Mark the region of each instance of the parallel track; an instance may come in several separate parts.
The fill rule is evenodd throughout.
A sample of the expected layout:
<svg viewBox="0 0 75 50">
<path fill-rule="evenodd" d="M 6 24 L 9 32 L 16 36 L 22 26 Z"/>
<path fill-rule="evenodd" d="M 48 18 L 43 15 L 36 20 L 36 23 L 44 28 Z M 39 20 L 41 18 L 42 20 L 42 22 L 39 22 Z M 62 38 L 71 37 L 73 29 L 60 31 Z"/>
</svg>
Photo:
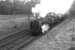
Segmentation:
<svg viewBox="0 0 75 50">
<path fill-rule="evenodd" d="M 34 38 L 35 37 L 32 37 L 29 33 L 31 32 L 29 31 L 24 30 L 24 31 L 19 32 L 9 36 L 1 40 L 0 41 L 0 50 L 16 50 L 21 47 L 21 46 L 26 44 Z"/>
<path fill-rule="evenodd" d="M 21 49 L 21 46 L 25 45 L 24 46 L 28 44 L 28 43 L 34 39 L 36 38 L 34 36 L 33 38 L 30 34 L 32 33 L 30 31 L 24 30 L 19 32 L 18 32 L 5 38 L 1 40 L 0 41 L 0 50 L 17 50 Z"/>
</svg>

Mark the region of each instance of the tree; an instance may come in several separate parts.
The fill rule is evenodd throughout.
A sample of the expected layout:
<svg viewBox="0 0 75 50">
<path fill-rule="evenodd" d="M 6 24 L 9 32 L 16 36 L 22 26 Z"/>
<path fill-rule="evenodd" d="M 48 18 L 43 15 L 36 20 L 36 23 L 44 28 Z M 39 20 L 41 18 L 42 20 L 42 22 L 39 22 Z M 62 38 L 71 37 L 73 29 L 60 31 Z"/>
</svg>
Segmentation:
<svg viewBox="0 0 75 50">
<path fill-rule="evenodd" d="M 0 14 L 5 15 L 18 14 L 32 14 L 31 8 L 35 6 L 35 5 L 38 3 L 33 1 L 35 0 L 32 0 L 24 4 L 24 2 L 20 2 L 19 0 L 12 0 L 15 2 L 11 3 L 10 0 L 5 0 L 7 1 L 0 1 Z"/>
<path fill-rule="evenodd" d="M 75 0 L 71 7 L 69 11 L 69 14 L 73 16 L 75 16 Z"/>
</svg>

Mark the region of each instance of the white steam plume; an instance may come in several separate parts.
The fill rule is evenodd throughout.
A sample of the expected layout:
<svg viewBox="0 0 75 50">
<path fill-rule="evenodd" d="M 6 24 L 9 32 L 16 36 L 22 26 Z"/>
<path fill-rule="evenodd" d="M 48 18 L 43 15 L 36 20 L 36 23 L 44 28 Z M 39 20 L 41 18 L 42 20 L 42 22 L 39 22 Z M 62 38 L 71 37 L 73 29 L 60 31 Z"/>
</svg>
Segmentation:
<svg viewBox="0 0 75 50">
<path fill-rule="evenodd" d="M 45 17 L 47 13 L 51 12 L 55 12 L 57 14 L 61 13 L 59 14 L 65 14 L 67 11 L 68 13 L 68 11 L 70 8 L 74 0 L 40 0 L 40 4 L 37 4 L 34 8 L 33 6 L 32 11 L 35 15 L 35 13 L 40 13 L 38 14 L 42 17 Z"/>
</svg>

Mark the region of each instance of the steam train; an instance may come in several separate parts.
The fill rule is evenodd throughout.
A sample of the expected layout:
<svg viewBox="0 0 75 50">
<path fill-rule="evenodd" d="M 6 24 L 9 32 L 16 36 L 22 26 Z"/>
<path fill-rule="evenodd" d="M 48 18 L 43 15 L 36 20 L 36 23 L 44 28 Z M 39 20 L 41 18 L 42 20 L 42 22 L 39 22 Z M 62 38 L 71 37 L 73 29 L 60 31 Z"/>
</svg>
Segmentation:
<svg viewBox="0 0 75 50">
<path fill-rule="evenodd" d="M 67 17 L 62 16 L 61 18 L 57 17 L 52 17 L 54 16 L 50 17 L 50 15 L 48 19 L 48 16 L 46 16 L 46 17 L 41 19 L 40 17 L 40 19 L 31 21 L 31 22 L 30 26 L 32 31 L 32 35 L 40 35 L 44 34 L 49 31 L 54 27 L 59 24 L 67 18 Z"/>
<path fill-rule="evenodd" d="M 6 1 L 0 1 L 0 13 L 1 15 L 12 15 L 12 14 L 27 14 L 29 15 L 33 13 L 31 11 L 32 6 L 34 6 L 36 3 L 34 3 L 32 4 L 32 2 L 29 3 L 27 3 L 27 5 L 22 4 L 22 2 L 16 1 L 14 0 L 15 2 L 13 2 L 13 3 L 9 2 L 9 0 Z M 53 16 L 51 17 L 50 15 L 48 19 L 48 16 L 45 18 L 43 20 L 39 21 L 40 19 L 39 20 L 34 20 L 30 22 L 30 30 L 31 30 L 32 35 L 37 36 L 37 35 L 40 35 L 44 33 L 56 25 L 57 23 L 59 23 L 59 19 L 54 17 Z M 44 30 L 44 29 L 46 29 L 46 27 L 48 27 L 47 30 Z M 30 3 L 31 3 L 31 4 Z M 28 8 L 29 8 L 29 9 Z M 40 23 L 41 22 L 41 23 Z M 43 30 L 44 30 L 44 31 Z"/>
</svg>

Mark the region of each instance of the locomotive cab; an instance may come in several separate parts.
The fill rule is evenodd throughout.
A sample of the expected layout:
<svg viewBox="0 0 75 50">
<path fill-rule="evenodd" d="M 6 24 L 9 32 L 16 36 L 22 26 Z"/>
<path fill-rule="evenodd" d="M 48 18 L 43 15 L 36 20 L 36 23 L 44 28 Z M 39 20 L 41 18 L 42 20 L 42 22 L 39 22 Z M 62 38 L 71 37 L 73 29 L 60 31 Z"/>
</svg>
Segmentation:
<svg viewBox="0 0 75 50">
<path fill-rule="evenodd" d="M 37 20 L 33 20 L 32 22 L 31 20 L 30 26 L 31 32 L 33 36 L 37 36 L 42 34 L 42 29 L 40 24 Z"/>
</svg>

